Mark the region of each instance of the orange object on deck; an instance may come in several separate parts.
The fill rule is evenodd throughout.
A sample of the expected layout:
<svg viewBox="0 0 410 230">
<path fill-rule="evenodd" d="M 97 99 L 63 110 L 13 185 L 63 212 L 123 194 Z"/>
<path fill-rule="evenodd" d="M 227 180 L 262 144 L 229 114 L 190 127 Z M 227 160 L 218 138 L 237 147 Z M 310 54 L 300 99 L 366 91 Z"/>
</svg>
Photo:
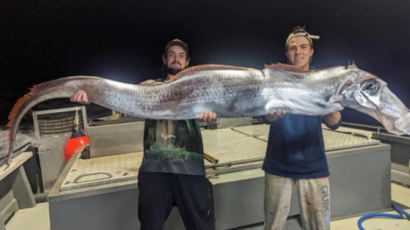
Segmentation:
<svg viewBox="0 0 410 230">
<path fill-rule="evenodd" d="M 74 135 L 69 139 L 67 141 L 64 147 L 64 157 L 67 162 L 69 161 L 72 155 L 73 155 L 81 149 L 81 147 L 85 146 L 85 145 L 89 144 L 89 140 L 88 136 L 84 135 L 82 136 L 73 137 Z"/>
</svg>

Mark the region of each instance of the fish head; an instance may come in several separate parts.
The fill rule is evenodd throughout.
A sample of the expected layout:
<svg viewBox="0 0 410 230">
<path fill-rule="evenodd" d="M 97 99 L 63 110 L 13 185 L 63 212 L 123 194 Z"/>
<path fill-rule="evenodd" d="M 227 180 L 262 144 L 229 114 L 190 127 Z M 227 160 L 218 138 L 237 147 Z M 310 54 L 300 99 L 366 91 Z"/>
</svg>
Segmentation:
<svg viewBox="0 0 410 230">
<path fill-rule="evenodd" d="M 374 75 L 355 67 L 350 69 L 349 76 L 341 88 L 343 89 L 339 91 L 342 98 L 342 104 L 346 106 L 371 116 L 381 123 L 385 127 L 388 132 L 399 135 L 405 134 L 410 135 L 410 113 L 408 108 L 403 103 L 388 87 L 387 83 Z"/>
</svg>

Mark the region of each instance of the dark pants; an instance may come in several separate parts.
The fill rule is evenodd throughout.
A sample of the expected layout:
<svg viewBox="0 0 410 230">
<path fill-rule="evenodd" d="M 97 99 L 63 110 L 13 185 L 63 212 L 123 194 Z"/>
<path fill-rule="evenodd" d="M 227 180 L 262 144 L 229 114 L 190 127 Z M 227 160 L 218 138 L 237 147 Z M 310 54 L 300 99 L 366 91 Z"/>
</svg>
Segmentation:
<svg viewBox="0 0 410 230">
<path fill-rule="evenodd" d="M 141 223 L 141 230 L 162 230 L 165 221 L 169 215 L 173 206 L 177 206 L 187 230 L 210 230 L 210 204 L 209 183 L 204 176 L 186 175 L 166 173 L 156 173 L 140 172 L 138 177 L 139 199 L 138 215 Z"/>
</svg>

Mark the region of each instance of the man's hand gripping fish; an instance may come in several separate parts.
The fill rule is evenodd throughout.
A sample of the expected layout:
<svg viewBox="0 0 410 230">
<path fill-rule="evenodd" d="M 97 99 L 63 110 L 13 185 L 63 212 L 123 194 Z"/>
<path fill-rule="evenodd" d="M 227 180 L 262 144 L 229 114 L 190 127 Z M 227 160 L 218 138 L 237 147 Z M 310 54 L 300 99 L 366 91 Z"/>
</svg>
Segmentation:
<svg viewBox="0 0 410 230">
<path fill-rule="evenodd" d="M 87 94 L 90 102 L 94 103 L 119 112 L 137 117 L 156 119 L 189 119 L 198 118 L 200 114 L 206 111 L 213 111 L 220 117 L 257 116 L 265 115 L 280 109 L 292 114 L 322 115 L 348 107 L 370 115 L 384 125 L 389 132 L 400 135 L 405 134 L 410 135 L 410 114 L 408 108 L 387 88 L 387 84 L 377 77 L 354 66 L 328 68 L 312 71 L 301 71 L 293 66 L 282 64 L 276 64 L 262 70 L 240 67 L 220 65 L 204 65 L 192 67 L 178 73 L 178 79 L 167 83 L 156 85 L 136 85 L 123 83 L 97 77 L 83 76 L 77 76 L 58 79 L 35 85 L 29 93 L 17 101 L 9 116 L 9 144 L 8 165 L 12 159 L 14 140 L 19 124 L 24 114 L 37 104 L 43 101 L 56 98 L 68 98 L 79 90 L 84 90 Z"/>
</svg>

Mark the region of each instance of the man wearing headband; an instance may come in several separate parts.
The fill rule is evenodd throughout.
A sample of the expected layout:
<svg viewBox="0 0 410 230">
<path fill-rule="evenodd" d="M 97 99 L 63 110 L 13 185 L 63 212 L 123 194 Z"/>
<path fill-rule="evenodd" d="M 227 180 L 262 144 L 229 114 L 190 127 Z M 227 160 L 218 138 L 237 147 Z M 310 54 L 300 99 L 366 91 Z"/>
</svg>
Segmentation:
<svg viewBox="0 0 410 230">
<path fill-rule="evenodd" d="M 283 230 L 291 207 L 292 187 L 295 183 L 297 187 L 301 217 L 301 223 L 304 230 L 315 230 L 330 229 L 330 201 L 329 174 L 327 161 L 325 153 L 321 126 L 322 120 L 329 128 L 336 129 L 341 123 L 341 113 L 337 111 L 323 116 L 312 116 L 287 114 L 280 110 L 266 116 L 263 119 L 270 124 L 270 129 L 266 156 L 262 167 L 265 172 L 265 230 Z M 298 26 L 289 35 L 286 41 L 286 55 L 290 64 L 295 66 L 304 71 L 309 71 L 314 52 L 312 39 L 319 39 L 319 36 L 309 34 L 304 28 Z"/>
</svg>

